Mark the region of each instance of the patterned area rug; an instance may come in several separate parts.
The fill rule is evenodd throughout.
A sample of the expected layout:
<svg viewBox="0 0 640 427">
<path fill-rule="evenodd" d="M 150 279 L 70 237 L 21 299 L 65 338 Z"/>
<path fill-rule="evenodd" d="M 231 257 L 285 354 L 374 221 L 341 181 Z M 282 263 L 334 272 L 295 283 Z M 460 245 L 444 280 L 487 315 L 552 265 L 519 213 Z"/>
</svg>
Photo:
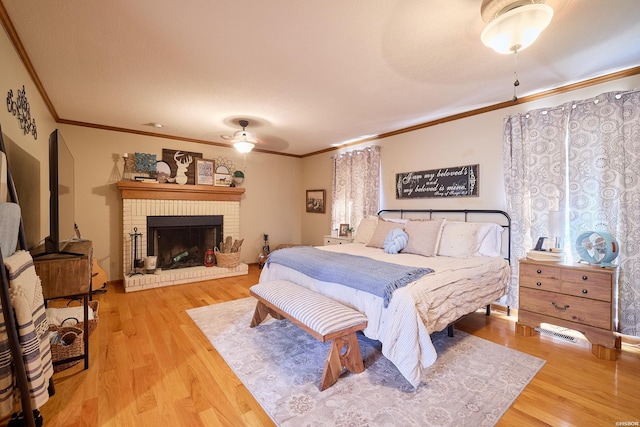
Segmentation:
<svg viewBox="0 0 640 427">
<path fill-rule="evenodd" d="M 422 384 L 415 390 L 380 352 L 380 342 L 359 336 L 366 372 L 359 374 L 343 374 L 336 384 L 321 393 L 318 388 L 329 344 L 320 343 L 287 320 L 275 321 L 270 317 L 256 328 L 249 328 L 256 299 L 246 298 L 239 300 L 192 309 L 187 312 L 244 384 L 279 426 L 493 426 L 544 364 L 543 360 L 459 331 L 450 339 L 445 332 L 433 334 L 432 338 L 439 357 L 424 375 Z"/>
</svg>

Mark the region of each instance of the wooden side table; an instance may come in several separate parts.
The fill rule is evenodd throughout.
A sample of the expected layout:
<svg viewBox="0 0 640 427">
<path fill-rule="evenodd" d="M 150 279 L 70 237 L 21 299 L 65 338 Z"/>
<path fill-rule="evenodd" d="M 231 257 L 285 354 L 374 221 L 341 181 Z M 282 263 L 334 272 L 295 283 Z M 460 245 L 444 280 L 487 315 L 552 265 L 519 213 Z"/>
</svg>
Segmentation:
<svg viewBox="0 0 640 427">
<path fill-rule="evenodd" d="M 564 327 L 578 331 L 584 334 L 591 344 L 592 354 L 601 359 L 616 360 L 616 349 L 621 349 L 621 338 L 614 333 L 616 329 L 617 289 L 617 268 L 601 267 L 582 264 L 570 264 L 522 259 L 519 262 L 519 299 L 518 320 L 516 330 L 520 335 L 531 336 L 535 334 L 534 328 L 543 323 L 547 323 Z"/>
<path fill-rule="evenodd" d="M 80 254 L 79 255 L 57 254 L 43 254 L 45 246 L 41 245 L 32 251 L 36 272 L 41 280 L 45 306 L 48 300 L 63 298 L 73 299 L 82 298 L 84 319 L 84 354 L 79 356 L 55 362 L 56 365 L 69 362 L 75 360 L 84 359 L 84 368 L 89 369 L 89 330 L 88 303 L 90 295 L 90 291 L 92 268 L 92 242 L 85 240 L 71 241 L 65 246 L 64 251 Z"/>
<path fill-rule="evenodd" d="M 331 245 L 335 245 L 351 243 L 354 241 L 354 237 L 324 235 L 326 236 L 323 236 L 323 244 L 324 246 Z"/>
</svg>

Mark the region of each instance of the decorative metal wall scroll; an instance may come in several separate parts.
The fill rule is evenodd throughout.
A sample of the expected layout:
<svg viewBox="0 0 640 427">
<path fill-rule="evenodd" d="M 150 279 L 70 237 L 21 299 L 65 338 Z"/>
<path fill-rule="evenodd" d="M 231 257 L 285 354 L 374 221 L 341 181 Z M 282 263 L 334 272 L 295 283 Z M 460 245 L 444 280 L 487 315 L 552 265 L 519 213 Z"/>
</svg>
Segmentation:
<svg viewBox="0 0 640 427">
<path fill-rule="evenodd" d="M 13 99 L 14 95 L 13 90 L 9 89 L 7 96 L 7 105 L 8 111 L 17 117 L 20 127 L 23 131 L 24 135 L 30 134 L 33 135 L 34 139 L 37 139 L 37 129 L 35 119 L 32 119 L 30 113 L 30 105 L 27 99 L 24 84 L 22 90 L 17 90 L 17 99 Z"/>
<path fill-rule="evenodd" d="M 396 174 L 396 199 L 417 198 L 463 197 L 466 196 L 478 196 L 478 175 L 479 165 L 468 165 L 415 172 L 401 173 Z"/>
</svg>

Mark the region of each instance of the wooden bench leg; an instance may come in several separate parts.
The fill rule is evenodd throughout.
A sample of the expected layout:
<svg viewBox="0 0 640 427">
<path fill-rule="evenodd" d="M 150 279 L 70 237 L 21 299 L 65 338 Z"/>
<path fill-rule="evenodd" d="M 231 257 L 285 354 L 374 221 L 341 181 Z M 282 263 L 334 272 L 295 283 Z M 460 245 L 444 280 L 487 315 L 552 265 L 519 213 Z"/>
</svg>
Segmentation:
<svg viewBox="0 0 640 427">
<path fill-rule="evenodd" d="M 264 321 L 269 314 L 277 320 L 281 320 L 286 318 L 280 314 L 276 312 L 260 301 L 258 301 L 256 306 L 252 320 L 250 326 L 252 328 L 258 325 L 263 321 Z"/>
<path fill-rule="evenodd" d="M 320 392 L 336 383 L 344 368 L 354 373 L 360 373 L 364 372 L 364 366 L 360 351 L 356 333 L 355 332 L 335 339 L 331 343 L 329 353 L 326 360 L 323 374 L 320 386 Z M 343 353 L 343 347 L 345 350 Z"/>
<path fill-rule="evenodd" d="M 264 304 L 260 301 L 258 301 L 256 305 L 256 306 L 252 320 L 250 326 L 252 328 L 260 324 L 266 318 L 269 313 L 269 308 Z"/>
</svg>

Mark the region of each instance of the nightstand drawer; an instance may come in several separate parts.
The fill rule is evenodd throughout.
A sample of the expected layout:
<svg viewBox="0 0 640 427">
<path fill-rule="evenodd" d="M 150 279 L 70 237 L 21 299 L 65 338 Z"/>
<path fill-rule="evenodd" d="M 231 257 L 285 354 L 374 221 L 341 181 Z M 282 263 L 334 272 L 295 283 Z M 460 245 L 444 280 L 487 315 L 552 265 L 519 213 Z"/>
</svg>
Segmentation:
<svg viewBox="0 0 640 427">
<path fill-rule="evenodd" d="M 590 271 L 586 271 L 568 270 L 562 270 L 561 277 L 563 281 L 568 282 L 587 284 L 601 286 L 611 289 L 611 278 L 610 274 L 596 272 Z"/>
<path fill-rule="evenodd" d="M 532 265 L 521 263 L 520 266 L 520 286 L 551 291 L 560 291 L 560 283 L 561 269 L 552 265 L 548 266 L 544 265 Z"/>
<path fill-rule="evenodd" d="M 601 301 L 591 300 L 579 297 L 564 295 L 556 293 L 524 288 L 520 288 L 520 302 L 519 309 L 557 318 L 581 324 L 611 330 L 611 304 Z"/>
<path fill-rule="evenodd" d="M 351 243 L 353 242 L 353 238 L 351 237 L 345 237 L 339 236 L 341 237 L 329 236 L 324 236 L 323 241 L 323 245 L 327 246 L 328 245 L 335 245 Z"/>
<path fill-rule="evenodd" d="M 561 278 L 562 270 L 558 267 L 553 264 L 547 265 L 536 264 L 536 265 L 521 263 L 520 266 L 520 275 L 524 275 L 539 278 L 555 280 L 559 280 Z"/>
<path fill-rule="evenodd" d="M 561 292 L 568 295 L 599 300 L 607 302 L 611 302 L 612 293 L 611 290 L 611 286 L 609 283 L 605 285 L 601 284 L 564 282 L 561 283 Z"/>
</svg>

